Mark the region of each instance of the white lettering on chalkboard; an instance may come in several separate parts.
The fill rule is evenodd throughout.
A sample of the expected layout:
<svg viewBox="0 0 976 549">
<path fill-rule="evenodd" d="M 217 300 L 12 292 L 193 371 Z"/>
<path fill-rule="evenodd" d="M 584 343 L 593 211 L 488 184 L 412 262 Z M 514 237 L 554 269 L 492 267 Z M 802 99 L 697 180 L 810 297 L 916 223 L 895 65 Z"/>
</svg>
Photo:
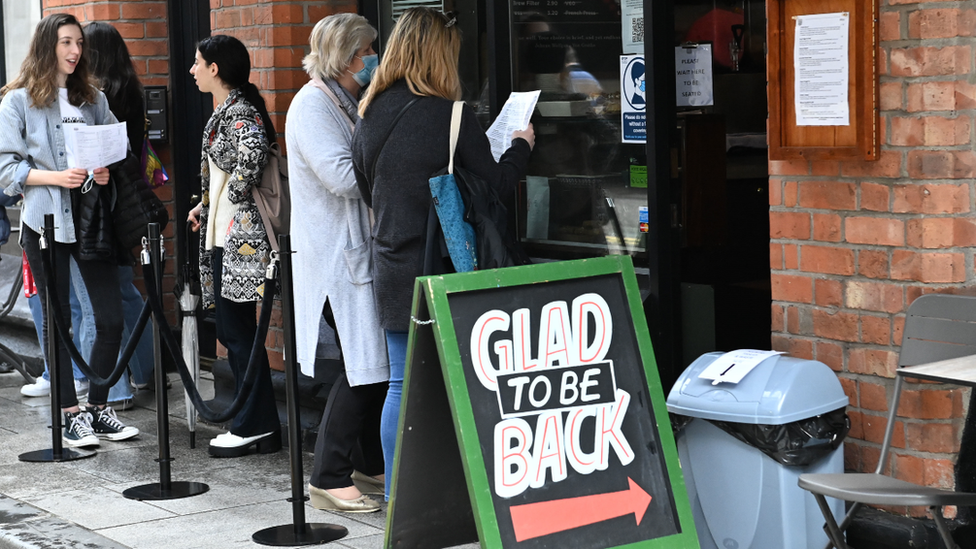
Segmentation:
<svg viewBox="0 0 976 549">
<path fill-rule="evenodd" d="M 476 320 L 470 335 L 470 350 L 474 372 L 480 383 L 498 396 L 502 419 L 494 427 L 494 489 L 499 497 L 515 497 L 529 488 L 542 488 L 548 481 L 559 482 L 567 478 L 570 469 L 584 475 L 607 469 L 614 454 L 623 466 L 631 463 L 636 457 L 621 428 L 631 398 L 628 392 L 615 387 L 612 361 L 605 360 L 612 341 L 613 327 L 611 312 L 605 299 L 595 292 L 575 297 L 571 305 L 559 300 L 545 304 L 540 311 L 536 357 L 531 354 L 531 325 L 529 308 L 518 309 L 510 315 L 502 310 L 489 310 Z M 529 416 L 536 416 L 533 425 Z M 590 433 L 584 441 L 583 432 Z"/>
</svg>

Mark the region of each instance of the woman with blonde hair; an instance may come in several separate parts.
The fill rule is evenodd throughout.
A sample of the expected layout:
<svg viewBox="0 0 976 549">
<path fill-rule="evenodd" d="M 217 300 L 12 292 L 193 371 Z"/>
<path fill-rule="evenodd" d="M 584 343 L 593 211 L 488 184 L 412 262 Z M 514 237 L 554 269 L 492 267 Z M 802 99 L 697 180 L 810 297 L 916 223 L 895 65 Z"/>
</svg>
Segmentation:
<svg viewBox="0 0 976 549">
<path fill-rule="evenodd" d="M 360 194 L 353 171 L 351 150 L 360 92 L 370 81 L 378 59 L 371 45 L 378 33 L 361 15 L 347 13 L 328 16 L 317 23 L 310 36 L 310 53 L 303 62 L 311 81 L 297 93 L 287 112 L 286 129 L 293 220 L 316 220 L 292 224 L 295 281 L 303 290 L 295 305 L 298 360 L 305 374 L 313 377 L 320 324 L 324 320 L 334 329 L 341 350 L 344 367 L 332 389 L 320 424 L 313 469 L 308 488 L 313 507 L 346 512 L 374 512 L 381 506 L 365 494 L 382 494 L 384 465 L 380 437 L 380 419 L 389 373 L 384 334 L 378 322 L 370 271 L 370 213 Z"/>
<path fill-rule="evenodd" d="M 373 229 L 373 284 L 381 327 L 385 330 L 391 370 L 389 388 L 383 411 L 381 431 L 386 468 L 386 494 L 389 498 L 389 493 L 406 354 L 406 345 L 414 280 L 424 272 L 427 221 L 431 203 L 428 179 L 448 165 L 450 126 L 454 101 L 461 97 L 458 62 L 462 38 L 455 19 L 432 9 L 417 7 L 405 11 L 393 29 L 383 59 L 358 111 L 362 117 L 353 140 L 353 161 L 363 200 L 373 208 L 375 223 Z M 497 163 L 491 154 L 489 142 L 471 107 L 464 106 L 454 161 L 496 188 L 500 197 L 513 196 L 516 184 L 523 175 L 534 140 L 533 127 L 514 133 L 511 145 Z"/>
</svg>

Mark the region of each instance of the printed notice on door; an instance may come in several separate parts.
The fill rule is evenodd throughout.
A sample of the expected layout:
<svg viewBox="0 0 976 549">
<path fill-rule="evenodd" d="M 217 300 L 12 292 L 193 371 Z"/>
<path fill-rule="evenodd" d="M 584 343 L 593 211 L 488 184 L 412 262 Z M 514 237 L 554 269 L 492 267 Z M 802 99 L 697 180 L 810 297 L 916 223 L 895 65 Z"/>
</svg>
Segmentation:
<svg viewBox="0 0 976 549">
<path fill-rule="evenodd" d="M 848 126 L 850 122 L 849 93 L 849 29 L 850 17 L 848 12 L 796 16 L 794 57 L 796 125 L 801 126 Z"/>
</svg>

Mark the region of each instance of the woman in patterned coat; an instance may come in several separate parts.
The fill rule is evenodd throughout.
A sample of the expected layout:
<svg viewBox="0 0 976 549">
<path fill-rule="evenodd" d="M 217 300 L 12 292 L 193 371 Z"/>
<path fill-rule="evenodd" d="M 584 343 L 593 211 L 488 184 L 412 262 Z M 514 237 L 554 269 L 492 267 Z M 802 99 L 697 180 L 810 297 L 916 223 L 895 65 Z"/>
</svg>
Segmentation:
<svg viewBox="0 0 976 549">
<path fill-rule="evenodd" d="M 245 46 L 238 39 L 224 35 L 214 35 L 198 43 L 195 60 L 190 72 L 201 92 L 213 94 L 218 106 L 206 125 L 203 136 L 201 169 L 205 198 L 188 215 L 193 231 L 200 231 L 200 268 L 204 307 L 215 306 L 217 339 L 228 349 L 228 361 L 240 392 L 253 344 L 256 327 L 256 305 L 266 290 L 264 283 L 271 247 L 251 190 L 259 182 L 268 159 L 269 144 L 275 141 L 275 131 L 258 89 L 249 82 L 250 60 Z M 280 423 L 278 419 L 266 349 L 261 341 L 258 356 L 259 373 L 247 402 L 233 420 L 229 432 L 210 440 L 209 453 L 217 457 L 237 457 L 247 454 L 253 446 L 261 453 L 273 453 L 281 448 Z"/>
</svg>

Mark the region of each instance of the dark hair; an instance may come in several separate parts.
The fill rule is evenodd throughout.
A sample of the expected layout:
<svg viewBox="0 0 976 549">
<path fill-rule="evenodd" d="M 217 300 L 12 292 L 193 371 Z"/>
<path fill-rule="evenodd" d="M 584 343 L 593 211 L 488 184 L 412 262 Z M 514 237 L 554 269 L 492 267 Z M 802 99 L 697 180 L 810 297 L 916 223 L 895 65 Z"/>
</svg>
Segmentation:
<svg viewBox="0 0 976 549">
<path fill-rule="evenodd" d="M 58 31 L 64 25 L 75 25 L 81 30 L 81 25 L 73 15 L 62 13 L 48 15 L 39 22 L 30 43 L 27 56 L 23 62 L 19 75 L 0 90 L 0 95 L 14 89 L 25 88 L 34 105 L 45 107 L 52 104 L 58 97 L 58 61 L 57 57 Z M 66 82 L 69 102 L 77 107 L 84 103 L 94 103 L 98 92 L 93 85 L 89 74 L 87 48 L 82 44 L 82 53 L 72 74 L 68 75 Z"/>
<path fill-rule="evenodd" d="M 246 100 L 256 108 L 262 119 L 267 139 L 270 144 L 276 142 L 276 132 L 267 111 L 266 104 L 257 87 L 249 81 L 251 67 L 249 54 L 245 45 L 236 38 L 226 35 L 213 35 L 200 41 L 197 45 L 197 49 L 204 60 L 209 65 L 217 62 L 219 79 L 233 89 L 241 89 Z"/>
<path fill-rule="evenodd" d="M 92 22 L 84 27 L 85 48 L 88 53 L 91 74 L 107 97 L 111 110 L 116 113 L 130 113 L 132 99 L 137 91 L 140 97 L 142 88 L 133 66 L 128 49 L 118 30 L 110 24 L 99 22 Z"/>
</svg>

